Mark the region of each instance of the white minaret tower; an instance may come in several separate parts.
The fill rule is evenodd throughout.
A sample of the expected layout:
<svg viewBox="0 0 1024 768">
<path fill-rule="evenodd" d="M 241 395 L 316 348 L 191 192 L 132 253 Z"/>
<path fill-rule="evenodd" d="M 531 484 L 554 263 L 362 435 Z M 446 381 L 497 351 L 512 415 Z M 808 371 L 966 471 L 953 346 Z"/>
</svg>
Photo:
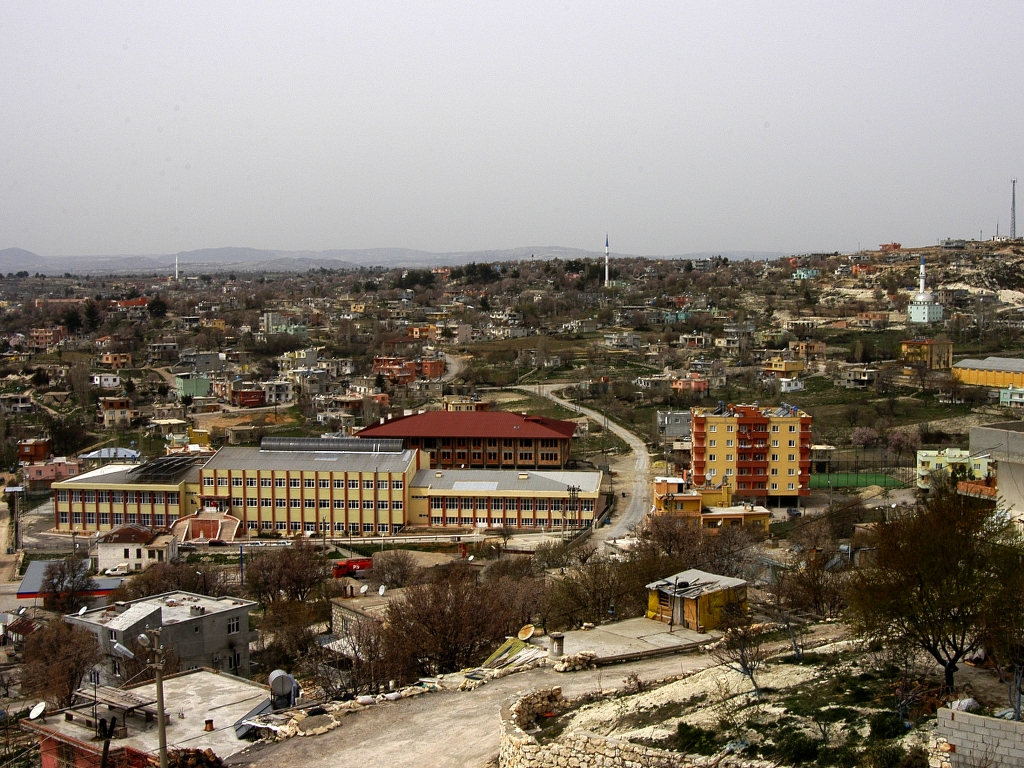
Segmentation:
<svg viewBox="0 0 1024 768">
<path fill-rule="evenodd" d="M 919 271 L 919 299 L 923 301 L 926 295 L 926 270 L 924 253 L 921 256 Z"/>
<path fill-rule="evenodd" d="M 605 257 L 606 257 L 605 266 L 605 288 L 609 288 L 609 242 L 608 235 L 606 234 Z"/>
<path fill-rule="evenodd" d="M 178 263 L 178 257 L 176 254 L 175 259 L 175 281 L 177 282 L 179 278 Z"/>
</svg>

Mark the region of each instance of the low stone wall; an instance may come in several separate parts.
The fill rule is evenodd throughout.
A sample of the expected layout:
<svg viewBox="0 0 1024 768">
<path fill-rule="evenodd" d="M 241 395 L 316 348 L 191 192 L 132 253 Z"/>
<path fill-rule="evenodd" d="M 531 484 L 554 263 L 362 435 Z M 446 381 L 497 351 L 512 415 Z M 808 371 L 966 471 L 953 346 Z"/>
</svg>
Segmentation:
<svg viewBox="0 0 1024 768">
<path fill-rule="evenodd" d="M 1011 721 L 941 708 L 937 714 L 936 743 L 936 755 L 943 766 L 947 764 L 952 768 L 973 768 L 977 766 L 987 768 L 1019 768 L 1024 765 L 1024 722 Z"/>
<path fill-rule="evenodd" d="M 735 757 L 718 758 L 686 755 L 682 753 L 648 747 L 583 731 L 569 731 L 551 743 L 541 744 L 526 731 L 532 727 L 538 715 L 563 709 L 570 703 L 562 698 L 560 687 L 532 692 L 502 707 L 500 714 L 500 739 L 499 768 L 702 768 L 713 765 L 719 768 L 768 768 L 772 763 Z"/>
</svg>

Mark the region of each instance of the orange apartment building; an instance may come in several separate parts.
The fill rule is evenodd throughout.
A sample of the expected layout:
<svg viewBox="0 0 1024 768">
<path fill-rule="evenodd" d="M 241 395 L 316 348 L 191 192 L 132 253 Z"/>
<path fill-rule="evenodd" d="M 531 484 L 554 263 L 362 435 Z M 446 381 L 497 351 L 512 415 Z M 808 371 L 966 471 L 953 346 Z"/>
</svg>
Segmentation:
<svg viewBox="0 0 1024 768">
<path fill-rule="evenodd" d="M 49 328 L 32 328 L 29 333 L 30 345 L 32 349 L 45 349 L 54 346 L 69 337 L 68 329 L 62 325 Z"/>
<path fill-rule="evenodd" d="M 115 369 L 132 368 L 132 355 L 128 353 L 104 352 L 99 356 L 98 361 L 99 365 Z"/>
<path fill-rule="evenodd" d="M 812 417 L 796 408 L 786 405 L 774 408 L 751 405 L 722 405 L 715 408 L 691 408 L 692 445 L 691 460 L 692 481 L 695 486 L 729 484 L 736 496 L 747 499 L 788 498 L 810 495 L 809 485 Z"/>
<path fill-rule="evenodd" d="M 443 375 L 445 370 L 445 362 L 443 358 L 411 359 L 399 356 L 391 357 L 374 357 L 373 370 L 373 375 L 382 375 L 394 383 L 399 384 L 405 384 L 410 383 L 420 378 L 435 379 Z"/>
</svg>

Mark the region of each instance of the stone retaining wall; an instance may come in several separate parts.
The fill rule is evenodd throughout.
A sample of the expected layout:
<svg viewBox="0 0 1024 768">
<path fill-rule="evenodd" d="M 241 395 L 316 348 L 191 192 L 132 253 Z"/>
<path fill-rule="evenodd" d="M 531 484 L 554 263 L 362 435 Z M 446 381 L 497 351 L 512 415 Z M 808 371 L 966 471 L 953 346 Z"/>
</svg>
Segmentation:
<svg viewBox="0 0 1024 768">
<path fill-rule="evenodd" d="M 532 727 L 537 716 L 544 713 L 563 709 L 570 703 L 562 698 L 560 687 L 535 691 L 503 706 L 500 712 L 500 739 L 499 768 L 700 768 L 713 765 L 723 768 L 768 768 L 772 763 L 735 757 L 718 758 L 686 755 L 682 753 L 648 747 L 583 731 L 568 731 L 551 743 L 541 744 L 526 731 Z"/>
<path fill-rule="evenodd" d="M 947 763 L 953 768 L 1019 768 L 1024 765 L 1024 722 L 1011 721 L 941 708 L 937 714 L 936 736 L 941 766 Z"/>
</svg>

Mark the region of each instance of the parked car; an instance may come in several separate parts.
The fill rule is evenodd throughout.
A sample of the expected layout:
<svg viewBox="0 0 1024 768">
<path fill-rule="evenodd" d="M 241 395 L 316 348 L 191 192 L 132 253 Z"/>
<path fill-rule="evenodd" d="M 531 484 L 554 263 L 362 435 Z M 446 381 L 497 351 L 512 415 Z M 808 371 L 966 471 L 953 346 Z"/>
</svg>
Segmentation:
<svg viewBox="0 0 1024 768">
<path fill-rule="evenodd" d="M 798 508 L 793 508 L 791 507 L 786 510 L 788 516 L 796 518 L 802 516 L 803 512 Z"/>
</svg>

